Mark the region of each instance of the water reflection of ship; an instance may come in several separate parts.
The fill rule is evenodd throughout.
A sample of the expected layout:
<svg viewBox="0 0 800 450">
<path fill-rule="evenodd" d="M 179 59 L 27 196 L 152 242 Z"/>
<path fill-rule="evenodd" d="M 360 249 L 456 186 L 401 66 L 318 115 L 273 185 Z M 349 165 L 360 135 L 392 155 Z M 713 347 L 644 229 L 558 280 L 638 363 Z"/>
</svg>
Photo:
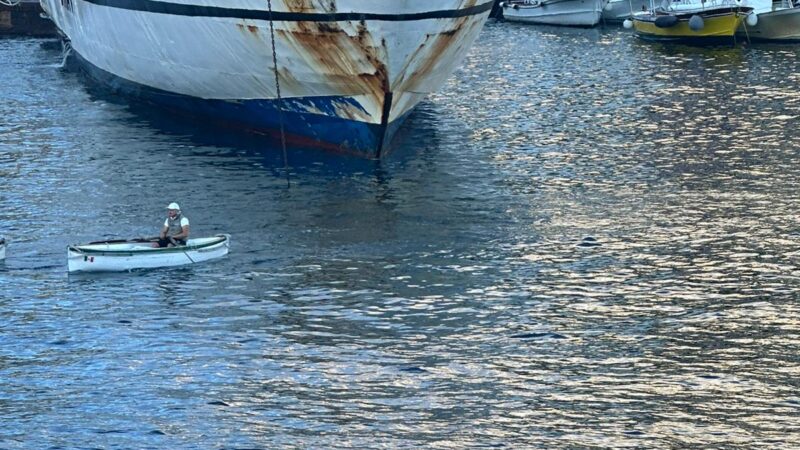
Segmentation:
<svg viewBox="0 0 800 450">
<path fill-rule="evenodd" d="M 419 156 L 421 152 L 435 151 L 440 142 L 440 131 L 438 127 L 442 114 L 436 104 L 425 100 L 415 108 L 395 137 L 392 152 L 388 157 L 378 160 L 350 157 L 328 152 L 322 152 L 315 148 L 289 144 L 286 151 L 287 161 L 284 160 L 280 139 L 274 136 L 240 132 L 233 128 L 210 125 L 198 127 L 197 122 L 188 117 L 172 115 L 161 107 L 144 104 L 132 104 L 122 102 L 108 91 L 95 85 L 85 85 L 92 100 L 119 105 L 121 113 L 112 115 L 109 120 L 118 123 L 119 127 L 109 127 L 109 131 L 125 131 L 127 136 L 132 133 L 139 133 L 141 139 L 155 141 L 157 145 L 145 146 L 131 145 L 151 154 L 149 160 L 156 162 L 162 160 L 163 147 L 169 146 L 172 154 L 206 157 L 209 163 L 226 165 L 241 164 L 251 171 L 255 160 L 260 170 L 273 171 L 276 176 L 284 176 L 283 169 L 287 163 L 293 175 L 311 173 L 324 176 L 341 174 L 370 173 L 381 170 L 394 170 Z M 202 163 L 205 158 L 199 158 L 197 162 Z"/>
<path fill-rule="evenodd" d="M 253 133 L 242 133 L 235 128 L 216 123 L 204 124 L 201 128 L 192 117 L 173 114 L 167 109 L 145 102 L 132 102 L 121 98 L 102 85 L 87 83 L 83 86 L 93 101 L 117 105 L 122 113 L 110 116 L 109 120 L 116 122 L 121 126 L 110 130 L 140 131 L 142 139 L 169 141 L 173 152 L 202 156 L 214 153 L 216 162 L 225 164 L 218 157 L 230 156 L 229 163 L 244 155 L 251 161 L 258 160 L 261 168 L 281 173 L 287 162 L 293 174 L 311 172 L 320 174 L 351 173 L 369 173 L 377 168 L 402 164 L 414 158 L 422 151 L 434 150 L 440 141 L 438 127 L 442 114 L 437 105 L 429 101 L 422 101 L 411 113 L 395 136 L 391 155 L 379 161 L 344 156 L 310 147 L 291 144 L 287 145 L 287 161 L 284 162 L 280 139 L 276 136 Z M 150 149 L 143 147 L 144 151 L 153 151 L 156 159 L 163 146 L 157 145 Z M 76 62 L 72 57 L 68 59 L 70 66 Z"/>
</svg>

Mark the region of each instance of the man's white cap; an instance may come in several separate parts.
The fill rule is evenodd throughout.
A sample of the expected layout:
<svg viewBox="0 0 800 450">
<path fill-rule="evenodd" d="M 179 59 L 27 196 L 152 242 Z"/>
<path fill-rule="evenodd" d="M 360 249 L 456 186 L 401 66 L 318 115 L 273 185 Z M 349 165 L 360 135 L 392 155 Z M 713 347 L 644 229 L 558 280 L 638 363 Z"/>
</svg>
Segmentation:
<svg viewBox="0 0 800 450">
<path fill-rule="evenodd" d="M 168 209 L 180 210 L 180 208 L 178 204 L 174 202 L 172 202 L 167 206 L 167 210 Z"/>
</svg>

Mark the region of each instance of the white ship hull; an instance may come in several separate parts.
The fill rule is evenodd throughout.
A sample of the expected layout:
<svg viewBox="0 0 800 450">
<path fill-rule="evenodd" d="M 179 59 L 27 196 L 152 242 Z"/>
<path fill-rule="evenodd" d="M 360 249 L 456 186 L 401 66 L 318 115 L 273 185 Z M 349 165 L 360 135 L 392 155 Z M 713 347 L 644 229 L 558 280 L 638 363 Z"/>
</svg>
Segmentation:
<svg viewBox="0 0 800 450">
<path fill-rule="evenodd" d="M 379 157 L 398 124 L 421 99 L 440 88 L 462 60 L 479 33 L 491 9 L 492 0 L 272 0 L 272 15 L 265 0 L 41 0 L 44 9 L 63 33 L 92 76 L 121 90 L 151 98 L 168 106 L 249 128 L 274 133 L 279 129 L 281 117 L 290 136 L 302 143 Z M 270 23 L 274 30 L 278 78 L 282 100 L 279 115 Z"/>
</svg>

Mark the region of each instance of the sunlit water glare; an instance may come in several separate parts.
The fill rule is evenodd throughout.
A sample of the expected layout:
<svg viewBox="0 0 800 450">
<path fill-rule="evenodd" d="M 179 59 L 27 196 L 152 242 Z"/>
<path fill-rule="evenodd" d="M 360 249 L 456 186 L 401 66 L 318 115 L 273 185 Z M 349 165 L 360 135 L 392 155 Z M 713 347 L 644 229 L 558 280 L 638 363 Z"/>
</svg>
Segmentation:
<svg viewBox="0 0 800 450">
<path fill-rule="evenodd" d="M 639 448 L 793 448 L 800 442 L 799 197 L 800 157 L 800 46 L 767 46 L 703 49 L 646 44 L 622 29 L 565 29 L 490 22 L 463 66 L 439 92 L 420 105 L 403 130 L 390 157 L 379 163 L 290 148 L 289 189 L 277 143 L 217 130 L 124 100 L 94 87 L 78 73 L 61 68 L 60 48 L 45 40 L 0 40 L 3 81 L 0 91 L 0 234 L 11 242 L 0 271 L 0 447 L 5 448 Z M 107 238 L 153 235 L 170 201 L 180 202 L 196 236 L 231 233 L 233 243 L 228 258 L 191 267 L 108 275 L 66 276 L 66 244 Z"/>
</svg>

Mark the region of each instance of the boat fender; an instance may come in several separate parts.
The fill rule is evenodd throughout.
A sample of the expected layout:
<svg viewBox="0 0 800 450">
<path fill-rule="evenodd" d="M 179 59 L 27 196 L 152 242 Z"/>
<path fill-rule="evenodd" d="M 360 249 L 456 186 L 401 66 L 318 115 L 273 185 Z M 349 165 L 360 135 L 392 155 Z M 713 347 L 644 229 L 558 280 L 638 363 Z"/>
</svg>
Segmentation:
<svg viewBox="0 0 800 450">
<path fill-rule="evenodd" d="M 758 21 L 758 16 L 755 12 L 751 12 L 747 17 L 746 20 L 746 24 L 751 27 L 753 27 L 757 25 Z"/>
<path fill-rule="evenodd" d="M 697 15 L 693 15 L 689 20 L 688 24 L 690 29 L 693 31 L 697 32 L 703 29 L 704 27 L 704 23 L 703 19 L 699 16 Z"/>
<path fill-rule="evenodd" d="M 678 23 L 678 18 L 673 15 L 661 15 L 656 18 L 654 22 L 655 26 L 659 28 L 670 28 Z"/>
<path fill-rule="evenodd" d="M 631 19 L 625 19 L 623 22 L 623 27 L 626 29 L 630 29 L 633 27 L 633 23 Z"/>
</svg>

